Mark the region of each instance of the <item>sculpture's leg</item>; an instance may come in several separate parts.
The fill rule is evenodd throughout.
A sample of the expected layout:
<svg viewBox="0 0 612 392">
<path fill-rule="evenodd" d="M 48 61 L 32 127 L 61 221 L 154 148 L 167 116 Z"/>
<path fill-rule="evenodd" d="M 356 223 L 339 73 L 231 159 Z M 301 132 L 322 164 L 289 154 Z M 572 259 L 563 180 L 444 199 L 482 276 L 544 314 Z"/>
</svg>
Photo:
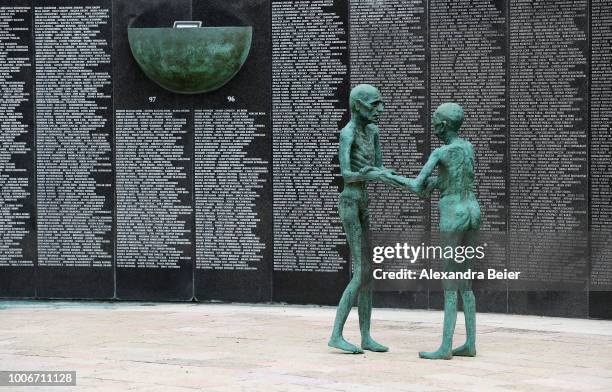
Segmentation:
<svg viewBox="0 0 612 392">
<path fill-rule="evenodd" d="M 420 352 L 419 357 L 427 359 L 452 359 L 452 341 L 456 323 L 457 313 L 457 291 L 459 288 L 457 280 L 443 280 L 445 304 L 444 302 L 444 311 L 443 334 L 442 342 L 438 350 L 431 352 Z M 458 231 L 442 231 L 440 234 L 441 243 L 443 247 L 450 246 L 454 248 L 462 243 L 464 232 Z M 444 271 L 449 272 L 456 271 L 459 267 L 454 260 L 452 258 L 443 260 Z"/>
<path fill-rule="evenodd" d="M 475 339 L 476 331 L 476 311 L 475 296 L 471 290 L 466 290 L 462 292 L 463 308 L 465 318 L 466 332 L 466 342 L 452 351 L 453 355 L 473 357 L 476 355 Z"/>
<path fill-rule="evenodd" d="M 475 344 L 476 336 L 476 304 L 475 297 L 471 289 L 471 282 L 465 282 L 464 287 L 461 287 L 461 291 L 463 303 L 463 307 L 466 329 L 466 342 L 462 345 L 453 350 L 453 355 L 473 357 L 476 355 L 476 348 Z M 466 233 L 466 245 L 473 246 L 478 246 L 478 230 L 474 230 Z"/>
<path fill-rule="evenodd" d="M 452 359 L 452 342 L 455 326 L 457 314 L 457 292 L 453 290 L 445 290 L 444 321 L 442 344 L 435 352 L 419 352 L 419 357 L 426 359 Z"/>
<path fill-rule="evenodd" d="M 362 349 L 346 341 L 343 337 L 343 328 L 353 305 L 356 301 L 361 286 L 362 270 L 362 232 L 359 217 L 358 205 L 356 201 L 346 198 L 340 197 L 339 208 L 340 215 L 345 231 L 350 250 L 353 267 L 353 275 L 340 300 L 337 310 L 332 334 L 328 343 L 329 346 L 353 353 L 363 353 Z"/>
<path fill-rule="evenodd" d="M 362 232 L 364 241 L 363 240 L 362 259 L 363 264 L 362 273 L 362 288 L 359 295 L 358 306 L 359 321 L 361 336 L 361 346 L 364 350 L 368 350 L 378 352 L 384 352 L 389 351 L 387 347 L 375 341 L 370 334 L 371 317 L 373 301 L 373 293 L 372 289 L 373 283 L 371 254 L 372 256 L 371 242 L 369 228 L 369 212 L 366 208 L 361 211 L 360 218 Z"/>
</svg>

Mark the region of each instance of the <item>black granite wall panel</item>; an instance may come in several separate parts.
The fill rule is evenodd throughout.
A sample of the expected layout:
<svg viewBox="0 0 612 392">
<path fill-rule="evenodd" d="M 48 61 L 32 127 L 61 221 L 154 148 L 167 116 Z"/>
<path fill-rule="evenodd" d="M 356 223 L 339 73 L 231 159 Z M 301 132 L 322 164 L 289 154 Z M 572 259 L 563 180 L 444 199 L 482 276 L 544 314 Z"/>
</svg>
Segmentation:
<svg viewBox="0 0 612 392">
<path fill-rule="evenodd" d="M 38 243 L 37 296 L 45 298 L 112 298 L 114 291 L 113 267 L 114 261 L 114 195 L 112 60 L 112 0 L 57 0 L 45 1 L 41 0 L 32 2 L 35 81 L 36 198 L 36 210 Z"/>
<path fill-rule="evenodd" d="M 349 120 L 348 97 L 351 85 L 368 82 L 379 87 L 387 104 L 380 125 L 384 164 L 413 177 L 438 142 L 430 132 L 430 114 L 442 101 L 458 101 L 466 110 L 464 133 L 477 152 L 477 191 L 483 212 L 483 232 L 489 241 L 487 266 L 521 271 L 524 279 L 477 286 L 480 311 L 587 317 L 612 317 L 612 263 L 609 242 L 612 231 L 612 183 L 610 178 L 612 9 L 608 1 L 444 0 L 376 0 L 0 0 L 0 298 L 101 298 L 163 300 L 275 301 L 335 305 L 350 277 L 350 257 L 336 206 L 341 184 L 337 156 L 339 129 Z M 225 85 L 212 93 L 189 95 L 170 93 L 146 77 L 132 56 L 127 37 L 127 27 L 171 27 L 176 20 L 200 20 L 204 26 L 253 26 L 251 52 L 240 72 Z M 437 228 L 437 199 L 424 200 L 374 184 L 371 188 L 372 233 L 396 232 L 409 237 Z M 427 287 L 405 288 L 377 292 L 376 305 L 413 308 L 440 308 L 442 293 Z"/>
<path fill-rule="evenodd" d="M 196 247 L 195 294 L 198 300 L 209 299 L 248 302 L 270 301 L 272 294 L 273 222 L 272 209 L 271 51 L 270 0 L 247 1 L 199 0 L 193 2 L 193 19 L 202 21 L 204 26 L 252 26 L 253 38 L 249 56 L 239 73 L 227 84 L 217 91 L 200 96 L 194 104 L 195 148 L 195 189 Z"/>
</svg>

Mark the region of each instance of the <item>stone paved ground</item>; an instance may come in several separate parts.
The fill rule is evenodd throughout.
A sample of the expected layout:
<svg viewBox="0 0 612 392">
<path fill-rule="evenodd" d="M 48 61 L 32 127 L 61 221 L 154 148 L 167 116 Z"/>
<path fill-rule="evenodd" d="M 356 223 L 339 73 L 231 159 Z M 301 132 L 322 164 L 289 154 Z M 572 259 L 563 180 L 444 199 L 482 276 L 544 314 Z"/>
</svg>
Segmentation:
<svg viewBox="0 0 612 392">
<path fill-rule="evenodd" d="M 489 314 L 478 314 L 478 356 L 474 358 L 455 358 L 450 361 L 428 361 L 417 358 L 418 350 L 437 348 L 441 327 L 442 312 L 428 311 L 374 309 L 373 328 L 374 337 L 391 347 L 390 353 L 344 354 L 326 347 L 335 309 L 327 307 L 273 306 L 198 304 L 92 303 L 84 302 L 0 302 L 0 370 L 77 370 L 77 388 L 0 388 L 12 391 L 181 391 L 544 391 L 612 391 L 612 321 L 606 321 Z M 357 313 L 353 311 L 348 321 L 345 335 L 350 341 L 358 342 Z M 464 337 L 462 321 L 457 328 L 456 342 L 461 343 Z"/>
</svg>

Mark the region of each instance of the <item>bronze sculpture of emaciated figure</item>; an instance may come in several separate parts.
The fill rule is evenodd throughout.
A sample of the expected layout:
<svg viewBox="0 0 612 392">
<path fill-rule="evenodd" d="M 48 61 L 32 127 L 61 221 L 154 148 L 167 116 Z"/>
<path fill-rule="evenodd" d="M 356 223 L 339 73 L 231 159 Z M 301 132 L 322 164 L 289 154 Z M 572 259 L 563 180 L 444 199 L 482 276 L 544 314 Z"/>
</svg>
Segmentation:
<svg viewBox="0 0 612 392">
<path fill-rule="evenodd" d="M 442 247 L 476 246 L 481 219 L 480 207 L 474 192 L 474 153 L 472 145 L 458 135 L 464 119 L 463 109 L 457 103 L 444 103 L 437 108 L 432 117 L 433 133 L 445 144 L 433 151 L 416 179 L 405 178 L 382 166 L 382 161 L 379 141 L 378 118 L 383 109 L 383 102 L 377 89 L 369 85 L 358 85 L 350 93 L 351 121 L 341 130 L 339 157 L 341 173 L 344 181 L 344 187 L 339 199 L 339 212 L 349 244 L 354 270 L 353 276 L 342 296 L 337 310 L 333 331 L 328 345 L 353 353 L 361 353 L 365 350 L 383 352 L 389 349 L 373 340 L 370 335 L 370 322 L 372 307 L 372 263 L 370 249 L 367 181 L 381 181 L 389 185 L 413 192 L 427 198 L 435 188 L 439 190 L 440 236 Z M 449 359 L 453 356 L 476 356 L 475 337 L 475 298 L 471 288 L 471 280 L 456 280 L 444 279 L 443 283 L 444 293 L 444 323 L 442 343 L 436 351 L 418 353 L 422 359 Z M 344 324 L 353 305 L 357 299 L 361 339 L 361 348 L 346 341 L 342 335 Z M 467 336 L 466 342 L 453 350 L 452 344 L 457 314 L 457 291 L 462 295 Z M 452 259 L 443 259 L 443 271 L 463 272 L 470 268 L 469 260 L 459 264 Z M 438 176 L 432 175 L 437 168 Z"/>
<path fill-rule="evenodd" d="M 379 130 L 377 124 L 384 107 L 380 92 L 374 86 L 361 84 L 352 89 L 349 99 L 351 120 L 340 132 L 339 160 L 341 173 L 345 186 L 339 197 L 339 214 L 343 225 L 350 250 L 353 267 L 353 275 L 342 296 L 338 306 L 333 329 L 328 345 L 352 353 L 361 353 L 365 350 L 380 352 L 388 351 L 387 347 L 375 341 L 370 334 L 370 324 L 372 308 L 372 262 L 369 241 L 369 218 L 367 185 L 368 181 L 381 181 L 395 187 L 401 187 L 403 177 L 396 176 L 394 171 L 382 166 L 382 158 L 379 140 Z M 361 341 L 361 348 L 346 341 L 343 336 L 343 328 L 352 307 L 357 300 Z"/>
<path fill-rule="evenodd" d="M 433 132 L 444 144 L 433 151 L 416 179 L 404 179 L 405 188 L 422 196 L 428 196 L 434 188 L 440 190 L 439 211 L 440 239 L 442 247 L 472 246 L 476 247 L 481 220 L 481 212 L 474 190 L 474 152 L 471 143 L 459 136 L 459 131 L 464 119 L 463 109 L 457 103 L 444 103 L 437 108 L 432 117 Z M 475 319 L 476 308 L 474 295 L 471 288 L 471 279 L 456 280 L 446 279 L 442 282 L 444 290 L 444 322 L 442 343 L 435 352 L 420 352 L 419 357 L 427 359 L 450 359 L 454 356 L 476 356 L 475 337 L 476 330 Z M 457 291 L 462 295 L 467 338 L 465 343 L 457 348 L 451 349 L 457 314 Z M 453 272 L 464 272 L 472 267 L 469 259 L 460 264 L 451 259 L 444 259 L 443 264 L 444 271 Z M 432 176 L 434 169 L 438 169 L 438 176 Z"/>
</svg>

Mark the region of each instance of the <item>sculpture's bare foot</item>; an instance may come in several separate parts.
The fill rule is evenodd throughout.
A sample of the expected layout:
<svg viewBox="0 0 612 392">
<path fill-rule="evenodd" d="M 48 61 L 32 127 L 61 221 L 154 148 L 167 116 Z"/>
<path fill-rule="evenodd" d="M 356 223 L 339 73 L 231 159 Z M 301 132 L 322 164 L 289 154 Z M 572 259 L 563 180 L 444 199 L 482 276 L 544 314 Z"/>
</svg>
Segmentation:
<svg viewBox="0 0 612 392">
<path fill-rule="evenodd" d="M 445 349 L 447 348 L 440 347 L 437 351 L 433 352 L 423 352 L 425 351 L 419 352 L 419 354 L 420 358 L 427 359 L 443 359 L 448 360 L 452 359 L 453 355 L 452 351 L 449 349 Z"/>
<path fill-rule="evenodd" d="M 361 347 L 365 350 L 367 350 L 375 352 L 385 352 L 389 351 L 389 348 L 377 342 L 370 337 L 366 339 L 362 339 Z"/>
<path fill-rule="evenodd" d="M 466 342 L 466 343 L 457 348 L 456 348 L 452 350 L 452 354 L 455 356 L 461 356 L 472 357 L 476 356 L 476 349 L 474 344 L 470 344 Z"/>
<path fill-rule="evenodd" d="M 335 348 L 355 354 L 362 354 L 363 350 L 360 348 L 348 342 L 342 337 L 341 336 L 339 337 L 331 337 L 328 343 L 328 346 Z"/>
</svg>

